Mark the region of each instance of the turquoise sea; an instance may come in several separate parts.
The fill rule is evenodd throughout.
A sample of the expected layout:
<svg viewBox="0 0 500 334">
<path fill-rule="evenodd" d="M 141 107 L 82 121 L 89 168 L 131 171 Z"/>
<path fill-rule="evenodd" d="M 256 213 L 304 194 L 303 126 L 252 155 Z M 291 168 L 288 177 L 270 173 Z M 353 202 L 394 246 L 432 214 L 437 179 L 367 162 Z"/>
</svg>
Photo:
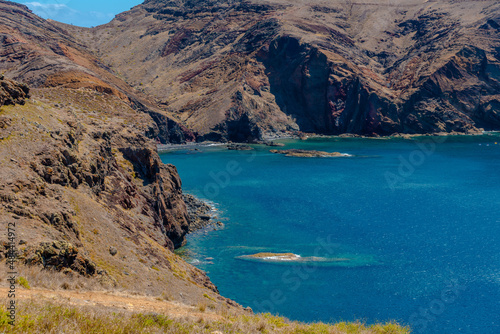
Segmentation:
<svg viewBox="0 0 500 334">
<path fill-rule="evenodd" d="M 411 325 L 414 333 L 468 333 L 499 334 L 500 327 L 500 135 L 490 134 L 476 137 L 422 137 L 411 139 L 312 138 L 306 141 L 282 140 L 286 147 L 269 147 L 254 144 L 255 151 L 229 151 L 223 146 L 181 148 L 161 154 L 163 162 L 175 164 L 183 181 L 184 191 L 213 202 L 225 227 L 219 230 L 197 232 L 188 237 L 188 244 L 180 251 L 188 261 L 207 272 L 222 294 L 258 312 L 272 312 L 295 320 L 328 322 L 361 320 L 370 323 L 392 320 Z M 345 261 L 321 262 L 263 262 L 249 261 L 236 257 L 260 252 L 293 253 L 303 257 L 314 256 Z M 296 148 L 348 153 L 352 157 L 330 158 L 298 158 L 270 153 L 270 149 Z"/>
</svg>

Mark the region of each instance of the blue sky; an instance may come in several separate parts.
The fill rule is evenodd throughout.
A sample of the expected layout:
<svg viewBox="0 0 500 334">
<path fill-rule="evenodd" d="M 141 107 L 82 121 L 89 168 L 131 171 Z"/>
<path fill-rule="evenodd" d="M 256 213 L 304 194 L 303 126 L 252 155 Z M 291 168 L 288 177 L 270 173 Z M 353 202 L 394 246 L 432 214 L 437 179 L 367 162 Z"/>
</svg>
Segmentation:
<svg viewBox="0 0 500 334">
<path fill-rule="evenodd" d="M 79 26 L 89 27 L 107 23 L 113 19 L 116 14 L 127 10 L 143 2 L 143 0 L 53 0 L 24 0 L 26 1 L 15 1 L 27 5 L 34 13 L 46 19 L 49 18 L 58 21 Z"/>
</svg>

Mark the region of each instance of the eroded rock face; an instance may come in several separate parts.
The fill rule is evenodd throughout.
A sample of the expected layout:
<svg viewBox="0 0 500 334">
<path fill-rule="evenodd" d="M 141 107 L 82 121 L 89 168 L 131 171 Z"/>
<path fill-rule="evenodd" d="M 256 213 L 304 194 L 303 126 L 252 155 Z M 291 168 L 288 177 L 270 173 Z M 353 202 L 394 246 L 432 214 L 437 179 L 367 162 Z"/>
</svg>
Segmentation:
<svg viewBox="0 0 500 334">
<path fill-rule="evenodd" d="M 139 147 L 126 147 L 121 150 L 125 158 L 132 162 L 135 170 L 143 181 L 142 193 L 150 208 L 153 208 L 152 213 L 160 224 L 160 227 L 167 237 L 166 242 L 166 246 L 171 249 L 178 248 L 185 244 L 185 236 L 188 230 L 189 224 L 189 220 L 187 210 L 182 196 L 181 181 L 176 169 L 174 165 L 164 165 L 159 158 L 155 150 Z"/>
<path fill-rule="evenodd" d="M 111 59 L 114 67 L 122 70 L 128 82 L 141 87 L 156 98 L 201 140 L 236 141 L 251 141 L 269 136 L 299 131 L 328 134 L 388 135 L 398 133 L 476 132 L 480 129 L 498 129 L 499 79 L 499 51 L 494 41 L 499 38 L 499 5 L 494 1 L 469 2 L 441 1 L 416 3 L 408 0 L 367 3 L 354 3 L 342 1 L 298 3 L 284 0 L 259 1 L 182 2 L 152 0 L 119 15 L 112 23 L 94 29 L 92 38 L 97 39 L 98 53 Z M 117 31 L 113 38 L 101 39 L 111 31 Z M 120 47 L 124 45 L 131 53 L 122 53 Z M 127 66 L 132 62 L 138 65 L 133 68 Z M 147 68 L 155 68 L 154 74 Z"/>
<path fill-rule="evenodd" d="M 20 84 L 14 81 L 5 78 L 4 75 L 0 75 L 0 106 L 5 105 L 24 104 L 25 99 L 29 97 L 29 87 L 24 84 Z"/>
<path fill-rule="evenodd" d="M 79 252 L 78 248 L 70 243 L 64 241 L 43 242 L 36 246 L 31 246 L 25 249 L 21 257 L 24 263 L 30 265 L 40 265 L 47 269 L 54 269 L 60 271 L 66 269 L 70 269 L 84 276 L 93 276 L 97 274 L 97 268 L 94 262 L 83 256 Z"/>
<path fill-rule="evenodd" d="M 458 52 L 445 64 L 424 81 L 419 89 L 410 96 L 403 106 L 401 116 L 404 132 L 426 133 L 435 131 L 450 132 L 465 132 L 472 131 L 477 127 L 492 130 L 500 128 L 500 109 L 498 109 L 498 101 L 500 90 L 500 75 L 498 63 L 488 59 L 485 51 L 476 47 L 466 46 Z"/>
<path fill-rule="evenodd" d="M 170 165 L 165 166 L 160 160 L 156 150 L 140 138 L 131 141 L 117 136 L 110 132 L 98 132 L 90 135 L 100 142 L 95 151 L 84 156 L 79 155 L 78 142 L 83 141 L 83 129 L 75 124 L 74 130 L 63 136 L 52 135 L 64 143 L 61 147 L 56 147 L 51 150 L 41 152 L 36 155 L 37 160 L 31 162 L 31 168 L 47 183 L 70 187 L 77 189 L 82 186 L 89 188 L 95 196 L 104 200 L 111 205 L 118 205 L 126 210 L 142 207 L 143 213 L 155 221 L 161 235 L 161 243 L 172 250 L 184 244 L 188 226 L 187 212 L 182 197 L 181 181 L 174 166 Z M 79 234 L 72 221 L 70 213 L 62 211 L 58 213 L 41 211 L 38 215 L 44 221 L 61 230 L 69 230 L 78 240 Z M 142 184 L 133 183 L 133 178 L 121 168 L 113 152 L 117 147 L 132 165 L 136 176 L 142 180 Z M 144 146 L 126 146 L 140 143 Z"/>
<path fill-rule="evenodd" d="M 186 263 L 171 251 L 184 244 L 190 221 L 183 197 L 180 179 L 175 166 L 162 164 L 156 149 L 156 143 L 146 136 L 155 123 L 148 114 L 135 110 L 117 96 L 86 89 L 52 88 L 32 89 L 32 98 L 26 100 L 24 105 L 3 106 L 0 117 L 0 192 L 0 220 L 14 224 L 19 234 L 16 245 L 23 264 L 56 270 L 69 275 L 81 275 L 107 286 L 117 285 L 127 289 L 160 295 L 164 293 L 182 301 L 197 302 L 207 293 L 216 298 L 218 292 L 205 273 Z M 4 258 L 9 247 L 8 243 L 0 239 L 0 261 Z M 185 297 L 179 297 L 179 291 L 187 292 Z"/>
<path fill-rule="evenodd" d="M 57 22 L 42 19 L 31 12 L 26 6 L 8 1 L 0 1 L 0 73 L 14 80 L 27 83 L 31 88 L 54 87 L 76 89 L 85 89 L 118 97 L 140 111 L 153 115 L 163 115 L 153 119 L 159 122 L 152 131 L 146 133 L 149 137 L 163 143 L 182 143 L 193 140 L 193 134 L 162 111 L 162 107 L 151 102 L 141 91 L 134 89 L 125 82 L 117 77 L 111 68 L 89 51 L 87 46 L 73 36 L 71 32 L 72 26 L 63 24 L 59 26 Z M 0 92 L 0 103 L 22 103 L 24 97 L 28 95 L 27 86 L 21 86 L 2 81 Z"/>
</svg>

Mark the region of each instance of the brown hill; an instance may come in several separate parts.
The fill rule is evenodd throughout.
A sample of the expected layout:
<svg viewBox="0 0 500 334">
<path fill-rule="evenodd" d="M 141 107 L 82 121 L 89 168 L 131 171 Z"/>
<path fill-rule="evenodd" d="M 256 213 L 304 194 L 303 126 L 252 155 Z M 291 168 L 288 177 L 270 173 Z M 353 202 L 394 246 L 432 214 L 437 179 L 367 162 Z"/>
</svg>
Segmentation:
<svg viewBox="0 0 500 334">
<path fill-rule="evenodd" d="M 154 124 L 147 114 L 136 111 L 118 97 L 87 89 L 37 88 L 31 91 L 32 98 L 23 101 L 23 105 L 3 105 L 0 110 L 0 219 L 5 222 L 1 238 L 0 261 L 8 256 L 7 223 L 13 224 L 15 245 L 18 251 L 20 272 L 28 271 L 24 266 L 36 266 L 63 272 L 72 288 L 76 288 L 74 277 L 81 276 L 90 281 L 98 281 L 102 287 L 132 291 L 160 296 L 164 294 L 173 300 L 195 305 L 208 296 L 221 305 L 226 303 L 206 275 L 174 254 L 173 250 L 184 243 L 190 220 L 183 199 L 180 179 L 174 166 L 162 164 L 156 151 L 155 142 L 145 136 Z"/>
<path fill-rule="evenodd" d="M 181 143 L 192 139 L 192 135 L 189 131 L 172 120 L 164 116 L 154 105 L 149 102 L 148 98 L 117 77 L 103 62 L 90 52 L 85 44 L 69 34 L 67 30 L 60 27 L 53 21 L 43 19 L 33 14 L 26 6 L 7 1 L 0 1 L 0 70 L 5 76 L 37 88 L 46 87 L 85 88 L 110 95 L 114 95 L 125 101 L 136 109 L 147 113 L 156 121 L 155 129 L 149 136 L 164 143 L 169 142 Z"/>
<path fill-rule="evenodd" d="M 164 107 L 166 113 L 197 133 L 199 140 L 205 139 L 242 141 L 296 131 L 336 134 L 346 133 L 387 135 L 397 133 L 476 132 L 480 128 L 491 130 L 500 128 L 499 79 L 500 6 L 497 1 L 421 0 L 384 0 L 365 3 L 348 0 L 322 1 L 255 0 L 245 1 L 169 1 L 149 0 L 129 11 L 118 15 L 111 23 L 92 29 L 67 29 L 80 40 L 84 41 L 126 81 L 156 99 L 157 104 Z"/>
<path fill-rule="evenodd" d="M 237 304 L 220 296 L 217 289 L 203 272 L 185 262 L 172 251 L 184 243 L 190 220 L 183 198 L 180 179 L 175 166 L 162 164 L 157 152 L 155 138 L 161 135 L 162 130 L 153 118 L 156 113 L 141 94 L 107 70 L 101 62 L 65 31 L 33 14 L 24 6 L 0 0 L 0 95 L 0 219 L 4 222 L 0 239 L 0 261 L 9 255 L 10 243 L 7 237 L 7 222 L 14 227 L 13 241 L 19 256 L 18 269 L 31 280 L 38 275 L 29 274 L 31 266 L 58 271 L 66 280 L 57 284 L 56 274 L 44 273 L 48 277 L 40 283 L 51 287 L 77 289 L 77 276 L 91 286 L 94 281 L 100 287 L 160 296 L 192 305 L 213 300 L 214 307 L 232 307 Z M 176 129 L 183 135 L 182 128 L 172 121 L 173 126 L 164 129 L 171 137 Z M 6 284 L 3 270 L 0 284 Z M 10 78 L 28 83 L 30 87 L 15 81 Z"/>
</svg>

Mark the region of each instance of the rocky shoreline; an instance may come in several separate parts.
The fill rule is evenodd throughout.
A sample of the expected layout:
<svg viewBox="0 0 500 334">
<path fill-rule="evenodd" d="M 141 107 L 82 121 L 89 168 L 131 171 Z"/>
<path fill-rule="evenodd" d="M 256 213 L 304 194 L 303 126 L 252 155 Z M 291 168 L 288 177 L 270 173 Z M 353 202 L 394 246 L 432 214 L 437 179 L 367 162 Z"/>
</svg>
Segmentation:
<svg viewBox="0 0 500 334">
<path fill-rule="evenodd" d="M 425 137 L 452 137 L 459 136 L 472 137 L 500 133 L 500 131 L 480 131 L 476 132 L 463 133 L 459 132 L 444 132 L 421 134 L 410 134 L 398 133 L 387 136 L 369 136 L 346 133 L 345 134 L 335 135 L 307 134 L 307 136 L 286 136 L 273 138 L 273 141 L 265 141 L 253 143 L 251 144 L 263 145 L 271 147 L 284 147 L 285 144 L 275 141 L 279 140 L 292 139 L 297 139 L 303 141 L 310 139 L 324 138 L 325 139 L 369 139 L 380 140 L 403 139 L 409 139 Z M 223 142 L 203 141 L 205 142 L 191 142 L 180 144 L 158 144 L 157 149 L 159 153 L 166 152 L 178 149 L 187 149 L 187 148 L 195 150 L 201 148 L 220 146 L 229 146 L 234 150 L 239 150 L 232 147 L 244 146 L 248 146 L 248 143 L 242 142 L 225 143 Z"/>
<path fill-rule="evenodd" d="M 183 194 L 183 199 L 186 204 L 188 216 L 190 221 L 189 225 L 188 234 L 205 228 L 219 229 L 224 227 L 224 224 L 220 221 L 218 221 L 216 216 L 214 213 L 216 209 L 205 201 L 201 200 L 194 196 L 189 194 Z"/>
</svg>

